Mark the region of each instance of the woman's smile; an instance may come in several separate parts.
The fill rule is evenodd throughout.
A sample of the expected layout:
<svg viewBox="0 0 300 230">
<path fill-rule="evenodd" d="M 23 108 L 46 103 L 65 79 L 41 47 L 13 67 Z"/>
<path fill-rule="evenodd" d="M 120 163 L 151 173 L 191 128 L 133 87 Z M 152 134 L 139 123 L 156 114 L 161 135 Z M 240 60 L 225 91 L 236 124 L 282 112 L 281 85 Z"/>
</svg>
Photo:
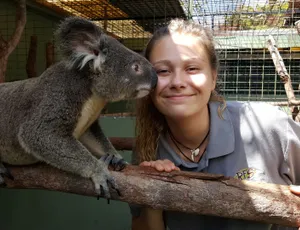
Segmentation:
<svg viewBox="0 0 300 230">
<path fill-rule="evenodd" d="M 193 94 L 175 94 L 173 95 L 169 95 L 165 97 L 168 100 L 172 102 L 182 102 L 186 100 L 190 100 L 191 97 L 195 95 Z"/>
</svg>

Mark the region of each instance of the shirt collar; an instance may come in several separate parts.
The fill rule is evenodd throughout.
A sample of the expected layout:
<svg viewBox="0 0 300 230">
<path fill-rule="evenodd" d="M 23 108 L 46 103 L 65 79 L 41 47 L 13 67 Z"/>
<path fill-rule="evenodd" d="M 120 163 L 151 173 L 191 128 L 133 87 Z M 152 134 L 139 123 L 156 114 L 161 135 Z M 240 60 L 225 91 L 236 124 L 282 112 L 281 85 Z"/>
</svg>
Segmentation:
<svg viewBox="0 0 300 230">
<path fill-rule="evenodd" d="M 208 166 L 208 159 L 215 158 L 229 154 L 233 152 L 235 143 L 234 132 L 233 126 L 230 117 L 229 111 L 225 108 L 222 115 L 223 119 L 218 116 L 218 108 L 220 104 L 219 102 L 209 102 L 210 116 L 210 127 L 209 142 L 206 151 L 202 157 L 199 163 L 194 163 L 185 161 L 180 158 L 173 150 L 169 145 L 166 140 L 164 134 L 159 137 L 160 147 L 158 153 L 158 159 L 168 159 L 172 161 L 177 166 L 181 165 L 187 168 L 203 168 Z"/>
</svg>

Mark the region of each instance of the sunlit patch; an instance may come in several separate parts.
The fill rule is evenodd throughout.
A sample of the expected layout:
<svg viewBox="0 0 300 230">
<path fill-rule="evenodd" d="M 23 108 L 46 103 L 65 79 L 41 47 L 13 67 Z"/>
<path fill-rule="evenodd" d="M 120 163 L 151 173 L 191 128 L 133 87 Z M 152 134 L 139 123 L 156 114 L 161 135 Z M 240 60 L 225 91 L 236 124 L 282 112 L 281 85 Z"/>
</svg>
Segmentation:
<svg viewBox="0 0 300 230">
<path fill-rule="evenodd" d="M 204 85 L 207 81 L 207 76 L 205 74 L 201 73 L 200 74 L 190 75 L 190 77 L 192 81 L 195 86 L 200 86 Z"/>
<path fill-rule="evenodd" d="M 179 52 L 178 52 L 181 58 L 181 60 L 198 59 L 202 61 L 203 62 L 207 62 L 208 60 L 206 53 L 206 52 L 201 44 L 201 42 L 199 42 L 199 38 L 192 35 L 183 34 L 177 33 L 171 34 L 171 38 L 174 44 L 178 45 L 177 48 L 181 51 Z"/>
<path fill-rule="evenodd" d="M 198 38 L 194 36 L 190 35 L 190 36 L 186 34 L 174 33 L 172 35 L 172 39 L 175 44 L 183 45 L 186 46 L 190 46 L 196 44 L 198 40 Z"/>
</svg>

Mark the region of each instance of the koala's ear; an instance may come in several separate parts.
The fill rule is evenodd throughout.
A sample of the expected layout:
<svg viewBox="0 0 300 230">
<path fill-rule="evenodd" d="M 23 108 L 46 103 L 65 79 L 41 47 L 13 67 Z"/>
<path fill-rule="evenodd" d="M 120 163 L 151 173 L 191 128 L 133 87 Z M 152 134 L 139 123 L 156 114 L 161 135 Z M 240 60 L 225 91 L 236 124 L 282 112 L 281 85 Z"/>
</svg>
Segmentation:
<svg viewBox="0 0 300 230">
<path fill-rule="evenodd" d="M 96 58 L 99 54 L 100 50 L 99 51 L 100 43 L 100 38 L 103 32 L 98 26 L 91 22 L 85 19 L 77 17 L 68 17 L 60 24 L 55 34 L 58 41 L 59 48 L 62 55 L 66 58 L 72 59 L 74 63 L 76 62 L 82 68 L 88 61 Z M 83 63 L 78 63 L 84 60 L 86 61 Z"/>
</svg>

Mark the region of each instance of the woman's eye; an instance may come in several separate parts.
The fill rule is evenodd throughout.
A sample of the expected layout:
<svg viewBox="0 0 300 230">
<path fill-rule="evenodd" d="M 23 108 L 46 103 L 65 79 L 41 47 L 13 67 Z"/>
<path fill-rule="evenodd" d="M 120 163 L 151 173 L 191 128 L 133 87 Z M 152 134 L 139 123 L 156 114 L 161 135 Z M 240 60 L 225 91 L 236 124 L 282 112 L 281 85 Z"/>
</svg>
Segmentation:
<svg viewBox="0 0 300 230">
<path fill-rule="evenodd" d="M 167 69 L 159 69 L 161 70 L 157 70 L 156 73 L 159 74 L 165 74 L 169 72 Z"/>
<path fill-rule="evenodd" d="M 187 71 L 191 73 L 195 73 L 199 71 L 201 69 L 197 67 L 189 67 L 188 66 Z"/>
</svg>

